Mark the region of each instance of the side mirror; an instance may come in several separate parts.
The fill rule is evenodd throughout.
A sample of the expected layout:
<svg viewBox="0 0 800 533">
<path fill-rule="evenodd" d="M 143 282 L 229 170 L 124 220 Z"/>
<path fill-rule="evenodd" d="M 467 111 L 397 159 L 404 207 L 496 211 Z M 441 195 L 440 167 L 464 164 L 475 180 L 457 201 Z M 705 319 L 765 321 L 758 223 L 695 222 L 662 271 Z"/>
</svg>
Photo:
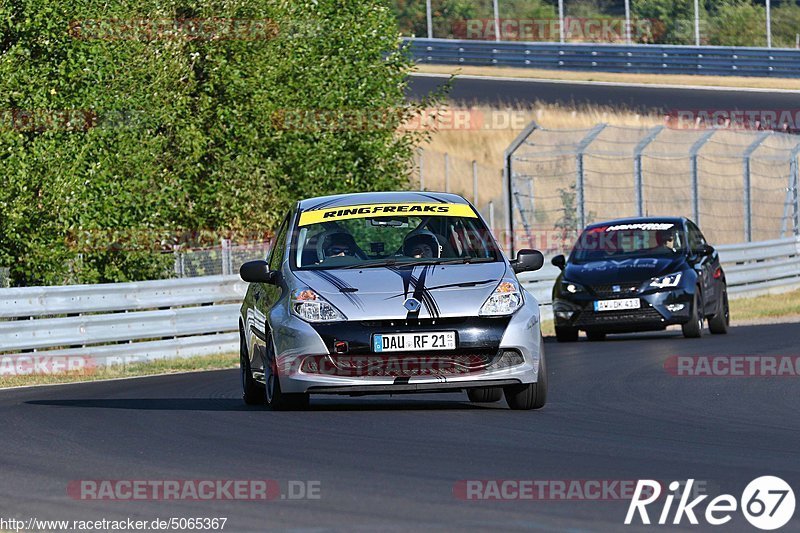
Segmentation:
<svg viewBox="0 0 800 533">
<path fill-rule="evenodd" d="M 267 261 L 261 260 L 255 260 L 244 263 L 240 268 L 240 276 L 242 280 L 252 283 L 261 283 L 274 284 L 278 278 L 279 273 L 276 271 L 270 271 Z"/>
<path fill-rule="evenodd" d="M 694 254 L 700 256 L 711 256 L 715 251 L 714 247 L 708 244 L 705 244 L 693 251 Z"/>
<path fill-rule="evenodd" d="M 560 254 L 555 256 L 551 259 L 551 264 L 557 267 L 563 271 L 566 265 L 566 259 L 564 255 Z"/>
<path fill-rule="evenodd" d="M 544 265 L 544 257 L 542 253 L 536 250 L 526 249 L 521 249 L 517 255 L 517 259 L 511 262 L 511 266 L 515 273 L 519 273 L 538 270 Z"/>
</svg>

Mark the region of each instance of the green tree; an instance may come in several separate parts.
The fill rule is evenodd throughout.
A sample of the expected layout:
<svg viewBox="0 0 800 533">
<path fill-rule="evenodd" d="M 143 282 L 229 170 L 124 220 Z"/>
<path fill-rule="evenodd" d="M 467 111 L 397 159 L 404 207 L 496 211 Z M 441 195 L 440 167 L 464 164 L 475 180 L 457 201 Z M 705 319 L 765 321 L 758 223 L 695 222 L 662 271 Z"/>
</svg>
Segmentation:
<svg viewBox="0 0 800 533">
<path fill-rule="evenodd" d="M 729 0 L 719 6 L 712 20 L 709 44 L 724 46 L 766 46 L 766 11 L 763 6 L 755 5 L 747 0 Z"/>
<path fill-rule="evenodd" d="M 15 285 L 146 279 L 167 273 L 169 259 L 151 251 L 169 244 L 169 235 L 188 230 L 266 232 L 296 199 L 313 195 L 405 187 L 418 133 L 398 132 L 395 127 L 406 113 L 404 95 L 411 59 L 400 50 L 396 19 L 389 7 L 379 0 L 242 0 L 1 0 L 0 11 L 0 110 L 30 111 L 45 117 L 64 110 L 85 111 L 89 124 L 23 126 L 7 111 L 0 126 L 0 265 L 10 265 Z M 190 37 L 91 38 L 92 21 L 215 19 L 277 22 L 278 34 L 251 32 L 246 39 Z M 345 115 L 348 110 L 385 112 L 384 117 L 402 116 L 363 127 L 297 128 L 279 119 L 297 109 Z"/>
</svg>

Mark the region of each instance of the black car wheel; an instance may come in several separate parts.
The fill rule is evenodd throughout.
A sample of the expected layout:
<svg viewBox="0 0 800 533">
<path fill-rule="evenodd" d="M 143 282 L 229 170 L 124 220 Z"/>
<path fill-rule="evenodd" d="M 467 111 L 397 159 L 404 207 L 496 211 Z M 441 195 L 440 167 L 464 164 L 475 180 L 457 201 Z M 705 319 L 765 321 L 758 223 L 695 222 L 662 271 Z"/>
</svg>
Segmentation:
<svg viewBox="0 0 800 533">
<path fill-rule="evenodd" d="M 246 342 L 243 335 L 240 330 L 240 368 L 241 384 L 243 392 L 243 401 L 248 405 L 255 405 L 262 404 L 264 400 L 264 395 L 263 391 L 257 382 L 253 379 L 250 367 Z"/>
<path fill-rule="evenodd" d="M 727 291 L 726 287 L 723 291 L 722 297 L 720 300 L 718 312 L 708 321 L 709 329 L 712 334 L 727 334 L 730 319 L 729 307 Z"/>
<path fill-rule="evenodd" d="M 558 342 L 574 342 L 578 340 L 578 329 L 573 327 L 563 326 L 556 326 L 555 329 L 556 337 Z"/>
<path fill-rule="evenodd" d="M 542 344 L 540 342 L 540 353 L 537 382 L 535 383 L 508 386 L 503 388 L 505 398 L 510 409 L 515 410 L 523 410 L 540 409 L 546 404 L 547 390 L 547 378 L 545 356 Z"/>
<path fill-rule="evenodd" d="M 692 314 L 690 319 L 687 323 L 682 325 L 682 332 L 684 337 L 689 338 L 698 338 L 702 337 L 703 331 L 703 325 L 702 300 L 698 289 L 695 293 L 692 304 Z"/>
<path fill-rule="evenodd" d="M 309 395 L 306 393 L 283 393 L 281 389 L 278 370 L 274 355 L 274 346 L 271 337 L 267 344 L 267 353 L 264 363 L 264 378 L 265 382 L 264 393 L 264 402 L 271 410 L 298 410 L 307 408 L 309 404 Z"/>
<path fill-rule="evenodd" d="M 468 397 L 471 402 L 478 403 L 484 403 L 497 402 L 502 398 L 503 390 L 501 387 L 486 387 L 484 388 L 469 389 L 467 392 Z"/>
</svg>

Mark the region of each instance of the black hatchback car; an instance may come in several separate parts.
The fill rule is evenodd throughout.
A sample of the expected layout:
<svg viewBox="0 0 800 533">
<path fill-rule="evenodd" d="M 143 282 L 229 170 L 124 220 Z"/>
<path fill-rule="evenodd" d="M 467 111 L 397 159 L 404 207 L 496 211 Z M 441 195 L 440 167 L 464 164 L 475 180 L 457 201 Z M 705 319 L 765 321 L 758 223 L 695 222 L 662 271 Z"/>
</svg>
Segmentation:
<svg viewBox="0 0 800 533">
<path fill-rule="evenodd" d="M 729 311 L 725 276 L 716 250 L 709 245 L 697 225 L 685 218 L 648 218 L 618 219 L 592 224 L 583 231 L 568 258 L 561 254 L 553 258 L 552 263 L 561 269 L 553 290 L 553 307 L 557 339 L 562 342 L 577 341 L 579 331 L 585 331 L 589 340 L 602 340 L 606 334 L 665 329 L 669 325 L 680 324 L 685 337 L 702 337 L 705 319 L 711 333 L 725 334 L 729 323 Z"/>
</svg>

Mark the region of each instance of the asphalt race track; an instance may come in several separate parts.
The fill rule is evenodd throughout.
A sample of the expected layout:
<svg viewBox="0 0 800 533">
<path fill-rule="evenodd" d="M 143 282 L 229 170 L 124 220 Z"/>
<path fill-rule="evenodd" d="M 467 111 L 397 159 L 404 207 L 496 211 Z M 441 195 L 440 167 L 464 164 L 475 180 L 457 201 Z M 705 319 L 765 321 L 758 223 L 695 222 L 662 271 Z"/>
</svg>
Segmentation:
<svg viewBox="0 0 800 533">
<path fill-rule="evenodd" d="M 654 87 L 576 83 L 552 81 L 515 81 L 496 79 L 457 78 L 449 97 L 453 101 L 464 103 L 498 104 L 531 103 L 538 101 L 570 105 L 601 105 L 616 108 L 627 108 L 641 112 L 665 113 L 671 110 L 797 110 L 798 93 L 735 90 Z M 416 74 L 410 78 L 409 97 L 418 98 L 430 92 L 445 82 L 446 78 Z"/>
<path fill-rule="evenodd" d="M 228 517 L 226 531 L 301 530 L 307 531 L 526 530 L 620 531 L 627 508 L 625 501 L 467 501 L 454 496 L 453 488 L 459 480 L 633 480 L 645 478 L 667 480 L 702 479 L 712 496 L 726 492 L 738 498 L 747 482 L 762 475 L 778 475 L 795 487 L 800 486 L 800 381 L 796 378 L 691 378 L 671 376 L 662 366 L 670 355 L 798 355 L 799 324 L 735 327 L 728 335 L 686 340 L 677 331 L 612 337 L 603 343 L 547 344 L 550 385 L 549 403 L 542 411 L 512 412 L 503 403 L 472 405 L 464 394 L 314 399 L 309 412 L 271 412 L 242 405 L 236 370 L 0 391 L 1 453 L 0 496 L 2 517 L 62 519 Z M 295 501 L 83 501 L 67 497 L 68 481 L 88 479 L 255 479 L 319 481 L 320 499 Z M 753 530 L 738 511 L 724 530 Z M 798 513 L 785 530 L 799 530 Z M 650 514 L 656 520 L 660 506 Z"/>
</svg>

